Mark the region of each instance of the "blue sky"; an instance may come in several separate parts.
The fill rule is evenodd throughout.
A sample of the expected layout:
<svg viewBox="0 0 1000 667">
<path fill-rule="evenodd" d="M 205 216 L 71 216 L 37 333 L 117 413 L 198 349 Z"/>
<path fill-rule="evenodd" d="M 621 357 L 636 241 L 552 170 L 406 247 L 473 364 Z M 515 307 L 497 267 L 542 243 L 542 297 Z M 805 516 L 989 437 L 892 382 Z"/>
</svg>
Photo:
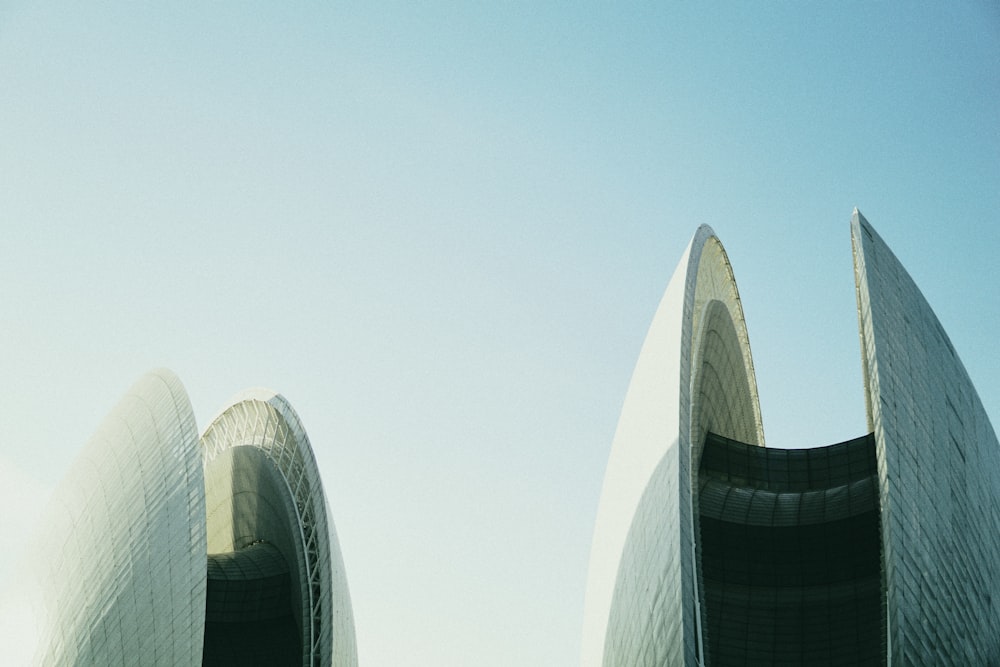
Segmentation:
<svg viewBox="0 0 1000 667">
<path fill-rule="evenodd" d="M 617 416 L 645 331 L 677 260 L 698 224 L 711 224 L 729 251 L 746 312 L 768 442 L 778 446 L 823 445 L 863 434 L 865 426 L 848 220 L 857 205 L 912 273 L 951 337 L 995 423 L 1000 419 L 1000 373 L 994 341 L 1000 322 L 996 257 L 1000 239 L 1000 10 L 988 2 L 895 4 L 721 3 L 711 6 L 646 4 L 411 3 L 214 3 L 179 7 L 13 1 L 0 4 L 0 378 L 0 470 L 4 505 L 51 490 L 105 413 L 143 371 L 167 365 L 185 381 L 202 428 L 231 395 L 248 386 L 267 385 L 288 396 L 312 437 L 342 544 L 354 602 L 361 660 L 366 665 L 571 665 L 577 662 L 591 531 Z M 23 536 L 27 522 L 5 510 L 4 534 Z M 5 552 L 0 578 L 16 569 Z"/>
</svg>

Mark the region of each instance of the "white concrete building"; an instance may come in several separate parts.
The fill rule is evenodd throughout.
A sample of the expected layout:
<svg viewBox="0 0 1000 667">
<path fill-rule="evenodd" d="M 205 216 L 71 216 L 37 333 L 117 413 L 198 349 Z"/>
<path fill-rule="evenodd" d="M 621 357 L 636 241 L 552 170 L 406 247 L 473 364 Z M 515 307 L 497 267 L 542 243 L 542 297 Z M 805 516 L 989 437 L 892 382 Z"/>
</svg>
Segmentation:
<svg viewBox="0 0 1000 667">
<path fill-rule="evenodd" d="M 351 604 L 340 550 L 308 438 L 292 408 L 280 395 L 261 390 L 242 393 L 213 421 L 199 440 L 191 406 L 181 383 L 170 371 L 158 370 L 140 379 L 106 418 L 57 491 L 34 559 L 39 590 L 37 611 L 40 636 L 37 665 L 357 665 Z"/>
<path fill-rule="evenodd" d="M 1000 664 L 1000 485 L 1000 447 L 981 402 L 939 322 L 906 271 L 857 210 L 851 222 L 869 434 L 845 443 L 808 450 L 766 450 L 749 343 L 735 282 L 722 245 L 709 228 L 701 226 L 686 250 L 659 306 L 636 365 L 611 450 L 595 528 L 588 579 L 582 651 L 582 665 L 903 664 L 947 665 Z"/>
</svg>

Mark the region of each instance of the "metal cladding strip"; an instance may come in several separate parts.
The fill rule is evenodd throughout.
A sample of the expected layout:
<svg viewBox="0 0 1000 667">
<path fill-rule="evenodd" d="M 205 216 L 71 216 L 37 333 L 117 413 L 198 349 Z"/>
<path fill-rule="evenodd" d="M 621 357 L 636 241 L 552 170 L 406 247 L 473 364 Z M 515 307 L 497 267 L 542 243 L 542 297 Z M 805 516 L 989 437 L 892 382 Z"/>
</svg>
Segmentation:
<svg viewBox="0 0 1000 667">
<path fill-rule="evenodd" d="M 742 308 L 726 253 L 709 226 L 699 227 L 673 275 L 650 326 L 623 405 L 604 480 L 592 546 L 584 618 L 582 663 L 586 667 L 601 665 L 678 664 L 695 662 L 701 650 L 694 534 L 697 453 L 691 444 L 700 442 L 708 428 L 748 442 L 763 444 L 759 405 Z"/>
<path fill-rule="evenodd" d="M 904 267 L 856 208 L 851 225 L 867 415 L 876 443 L 886 583 L 889 664 L 926 665 L 1000 665 L 1000 445 L 976 390 L 935 314 Z"/>
<path fill-rule="evenodd" d="M 36 665 L 188 665 L 201 663 L 206 597 L 204 481 L 193 412 L 182 384 L 170 371 L 160 370 L 147 374 L 135 383 L 102 423 L 60 485 L 43 522 L 35 565 L 40 588 L 41 640 Z"/>
<path fill-rule="evenodd" d="M 241 393 L 214 419 L 202 436 L 202 452 L 207 472 L 213 460 L 228 449 L 250 445 L 264 453 L 281 475 L 289 497 L 293 502 L 297 525 L 289 527 L 298 537 L 296 551 L 301 557 L 302 576 L 298 583 L 306 641 L 304 664 L 319 665 L 355 666 L 357 662 L 353 615 L 342 558 L 333 522 L 329 519 L 326 500 L 310 443 L 298 417 L 288 402 L 281 396 L 268 390 L 256 389 Z"/>
</svg>

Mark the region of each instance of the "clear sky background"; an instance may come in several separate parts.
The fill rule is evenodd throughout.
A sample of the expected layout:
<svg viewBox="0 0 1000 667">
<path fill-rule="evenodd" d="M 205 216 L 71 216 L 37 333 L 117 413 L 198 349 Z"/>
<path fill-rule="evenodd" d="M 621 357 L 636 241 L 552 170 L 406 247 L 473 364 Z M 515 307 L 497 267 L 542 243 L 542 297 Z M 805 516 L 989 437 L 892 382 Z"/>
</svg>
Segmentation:
<svg viewBox="0 0 1000 667">
<path fill-rule="evenodd" d="M 716 4 L 362 3 L 60 3 L 0 1 L 0 580 L 16 580 L 15 556 L 43 497 L 54 488 L 99 422 L 136 378 L 153 367 L 169 366 L 186 384 L 201 428 L 235 392 L 266 385 L 288 396 L 310 434 L 343 548 L 363 665 L 575 665 L 578 661 L 587 563 L 604 468 L 630 374 L 660 296 L 697 224 L 711 224 L 729 252 L 745 307 L 768 444 L 787 447 L 831 444 L 866 432 L 849 229 L 852 207 L 858 206 L 912 273 L 957 348 L 995 425 L 1000 423 L 1000 276 L 1000 11 L 993 2 Z"/>
</svg>

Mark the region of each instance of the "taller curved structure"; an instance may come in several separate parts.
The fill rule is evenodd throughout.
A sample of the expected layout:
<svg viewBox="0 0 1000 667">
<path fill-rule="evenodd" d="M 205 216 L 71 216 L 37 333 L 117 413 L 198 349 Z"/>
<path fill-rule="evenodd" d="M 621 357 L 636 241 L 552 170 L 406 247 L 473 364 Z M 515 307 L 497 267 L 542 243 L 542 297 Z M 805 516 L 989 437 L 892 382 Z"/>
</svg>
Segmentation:
<svg viewBox="0 0 1000 667">
<path fill-rule="evenodd" d="M 695 580 L 694 471 L 704 434 L 710 427 L 743 440 L 764 444 L 755 380 L 744 319 L 732 271 L 722 245 L 708 226 L 699 227 L 675 272 L 654 317 L 628 390 L 612 447 L 596 523 L 587 590 L 583 653 L 585 665 L 694 664 L 698 656 L 699 615 Z"/>
<path fill-rule="evenodd" d="M 282 396 L 263 390 L 245 392 L 222 411 L 199 439 L 189 401 L 178 378 L 163 369 L 141 378 L 108 416 L 60 486 L 46 521 L 36 561 L 39 596 L 40 641 L 37 665 L 357 665 L 351 604 L 339 546 L 308 438 L 292 408 Z"/>
<path fill-rule="evenodd" d="M 852 232 L 868 426 L 876 441 L 882 519 L 889 664 L 1000 665 L 1000 449 L 994 429 L 963 364 L 935 314 L 897 258 L 862 215 L 855 210 Z"/>
<path fill-rule="evenodd" d="M 971 382 L 929 306 L 894 256 L 857 211 L 852 226 L 869 434 L 850 442 L 808 450 L 765 450 L 751 355 L 735 281 L 720 242 L 708 227 L 699 227 L 667 288 L 644 343 L 624 404 L 608 464 L 595 529 L 588 580 L 582 656 L 584 665 L 895 664 L 1000 664 L 1000 609 L 992 603 L 1000 590 L 1000 446 Z"/>
</svg>

